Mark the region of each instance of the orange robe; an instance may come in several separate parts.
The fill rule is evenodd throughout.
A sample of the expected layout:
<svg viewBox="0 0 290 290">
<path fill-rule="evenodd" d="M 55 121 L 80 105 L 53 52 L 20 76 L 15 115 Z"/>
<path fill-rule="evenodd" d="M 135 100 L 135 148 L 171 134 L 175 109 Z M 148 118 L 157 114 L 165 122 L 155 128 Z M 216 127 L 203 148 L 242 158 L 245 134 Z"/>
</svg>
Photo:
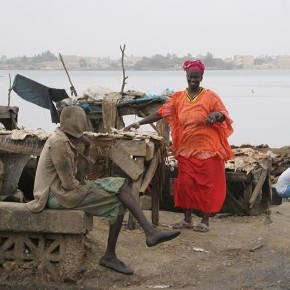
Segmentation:
<svg viewBox="0 0 290 290">
<path fill-rule="evenodd" d="M 224 161 L 234 158 L 233 153 L 227 139 L 233 132 L 232 125 L 232 121 L 227 110 L 218 95 L 213 91 L 205 88 L 195 101 L 189 101 L 184 91 L 174 93 L 170 99 L 156 112 L 170 124 L 173 145 L 172 147 L 174 155 L 178 162 L 178 177 L 175 186 L 174 196 L 176 206 L 188 209 L 192 208 L 202 210 L 203 212 L 210 213 L 219 211 L 223 204 L 226 192 L 225 179 Z M 222 123 L 216 123 L 210 126 L 204 125 L 205 119 L 212 112 L 222 112 L 226 118 Z"/>
</svg>

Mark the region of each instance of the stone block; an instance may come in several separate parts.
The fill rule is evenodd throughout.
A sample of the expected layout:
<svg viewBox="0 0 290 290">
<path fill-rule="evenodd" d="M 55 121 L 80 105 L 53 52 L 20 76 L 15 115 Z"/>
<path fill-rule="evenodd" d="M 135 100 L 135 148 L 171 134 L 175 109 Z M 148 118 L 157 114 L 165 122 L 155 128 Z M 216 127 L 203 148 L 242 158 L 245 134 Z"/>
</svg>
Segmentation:
<svg viewBox="0 0 290 290">
<path fill-rule="evenodd" d="M 93 217 L 82 211 L 76 210 L 61 210 L 45 209 L 39 213 L 33 213 L 26 209 L 23 203 L 4 202 L 0 202 L 0 232 L 19 232 L 42 233 L 72 234 L 85 234 L 93 229 Z"/>
</svg>

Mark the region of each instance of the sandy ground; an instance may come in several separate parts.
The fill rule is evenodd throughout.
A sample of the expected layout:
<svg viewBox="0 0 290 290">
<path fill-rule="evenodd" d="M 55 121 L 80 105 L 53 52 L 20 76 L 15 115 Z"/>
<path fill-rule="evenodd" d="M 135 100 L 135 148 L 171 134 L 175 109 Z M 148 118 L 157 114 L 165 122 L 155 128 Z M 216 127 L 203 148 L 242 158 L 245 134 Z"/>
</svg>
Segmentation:
<svg viewBox="0 0 290 290">
<path fill-rule="evenodd" d="M 210 231 L 206 233 L 195 232 L 190 229 L 184 229 L 178 238 L 152 248 L 146 247 L 142 229 L 128 230 L 125 225 L 121 232 L 117 250 L 119 258 L 134 269 L 134 275 L 126 276 L 107 269 L 98 265 L 98 261 L 105 249 L 108 231 L 108 225 L 104 220 L 95 219 L 93 231 L 88 235 L 86 265 L 86 270 L 77 282 L 58 283 L 46 281 L 41 281 L 35 277 L 27 277 L 19 281 L 0 281 L 0 289 L 88 289 L 132 289 L 136 290 L 151 289 L 194 289 L 198 290 L 209 289 L 217 290 L 290 289 L 290 249 L 289 245 L 290 231 L 290 202 L 284 202 L 278 206 L 271 206 L 270 213 L 256 216 L 239 216 L 217 215 L 211 218 Z M 174 212 L 160 211 L 160 228 L 168 229 L 172 224 L 182 219 L 182 214 Z M 200 219 L 194 215 L 194 223 L 198 223 Z M 146 215 L 150 218 L 151 211 L 146 211 Z"/>
</svg>

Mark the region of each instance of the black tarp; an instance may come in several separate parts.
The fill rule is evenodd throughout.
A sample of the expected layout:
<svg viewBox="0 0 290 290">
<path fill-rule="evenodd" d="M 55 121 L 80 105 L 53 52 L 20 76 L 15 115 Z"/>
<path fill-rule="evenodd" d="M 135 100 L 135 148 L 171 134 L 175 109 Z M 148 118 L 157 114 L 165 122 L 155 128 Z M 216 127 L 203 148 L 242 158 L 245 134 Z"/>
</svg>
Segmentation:
<svg viewBox="0 0 290 290">
<path fill-rule="evenodd" d="M 58 102 L 69 97 L 64 89 L 60 89 L 50 88 L 43 85 L 21 75 L 17 74 L 14 79 L 12 88 L 19 96 L 25 100 L 35 104 L 39 106 L 50 110 L 51 114 L 51 119 L 53 123 L 59 123 L 59 117 L 55 106 L 53 102 Z"/>
</svg>

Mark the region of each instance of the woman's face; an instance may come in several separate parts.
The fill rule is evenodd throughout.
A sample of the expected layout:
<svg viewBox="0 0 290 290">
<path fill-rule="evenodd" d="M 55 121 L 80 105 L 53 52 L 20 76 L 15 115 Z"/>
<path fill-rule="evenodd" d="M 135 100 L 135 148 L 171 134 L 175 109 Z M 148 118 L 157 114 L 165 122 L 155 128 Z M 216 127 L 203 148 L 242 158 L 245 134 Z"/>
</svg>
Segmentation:
<svg viewBox="0 0 290 290">
<path fill-rule="evenodd" d="M 195 70 L 190 70 L 186 76 L 188 84 L 188 88 L 193 89 L 195 89 L 199 87 L 200 83 L 201 82 L 203 77 L 202 76 L 200 72 L 201 71 Z"/>
</svg>

